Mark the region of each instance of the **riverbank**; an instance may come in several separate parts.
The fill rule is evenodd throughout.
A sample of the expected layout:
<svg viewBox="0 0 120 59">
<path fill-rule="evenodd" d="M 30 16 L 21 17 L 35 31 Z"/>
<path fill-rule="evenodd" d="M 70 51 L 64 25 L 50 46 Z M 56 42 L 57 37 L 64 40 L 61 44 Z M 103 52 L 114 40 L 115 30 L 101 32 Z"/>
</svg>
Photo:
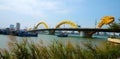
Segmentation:
<svg viewBox="0 0 120 59">
<path fill-rule="evenodd" d="M 91 42 L 82 43 L 82 45 L 85 47 L 83 48 L 78 44 L 80 43 L 77 43 L 73 45 L 72 42 L 68 41 L 65 43 L 60 42 L 62 41 L 58 41 L 56 40 L 52 41 L 52 43 L 46 46 L 43 46 L 44 43 L 41 41 L 38 42 L 40 43 L 34 43 L 32 40 L 31 42 L 26 39 L 22 39 L 24 40 L 20 42 L 15 41 L 17 40 L 11 41 L 8 43 L 9 47 L 9 49 L 0 49 L 0 58 L 3 59 L 116 59 L 120 57 L 120 45 L 115 45 L 108 43 L 107 42 L 104 46 L 100 47 L 96 46 L 97 45 L 92 45 Z"/>
</svg>

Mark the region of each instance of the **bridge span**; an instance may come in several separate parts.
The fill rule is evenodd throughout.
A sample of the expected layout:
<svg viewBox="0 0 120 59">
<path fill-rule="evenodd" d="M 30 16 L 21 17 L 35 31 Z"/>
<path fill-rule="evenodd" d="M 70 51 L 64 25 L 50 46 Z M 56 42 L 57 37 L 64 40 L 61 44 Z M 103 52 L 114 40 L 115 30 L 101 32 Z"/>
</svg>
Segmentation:
<svg viewBox="0 0 120 59">
<path fill-rule="evenodd" d="M 45 31 L 49 31 L 49 34 L 53 34 L 52 35 L 56 33 L 54 32 L 58 30 L 69 31 L 78 31 L 80 34 L 80 36 L 85 37 L 92 37 L 93 34 L 97 32 L 115 32 L 119 33 L 120 31 L 120 29 L 109 29 L 95 28 L 50 28 L 46 29 L 41 29 L 31 30 L 27 32 L 34 32 Z"/>
<path fill-rule="evenodd" d="M 49 30 L 47 31 L 52 30 L 54 30 L 52 31 L 58 30 L 71 31 L 88 31 L 101 32 L 120 32 L 120 29 L 109 29 L 97 28 L 50 28 L 46 29 L 42 29 L 30 30 L 28 31 L 30 32 L 43 31 Z"/>
</svg>

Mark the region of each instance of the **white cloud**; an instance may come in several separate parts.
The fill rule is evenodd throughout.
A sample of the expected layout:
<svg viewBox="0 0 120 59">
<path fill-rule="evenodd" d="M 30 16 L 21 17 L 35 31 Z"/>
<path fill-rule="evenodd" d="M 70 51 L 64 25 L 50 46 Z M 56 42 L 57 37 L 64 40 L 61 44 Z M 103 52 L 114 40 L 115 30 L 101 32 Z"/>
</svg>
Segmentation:
<svg viewBox="0 0 120 59">
<path fill-rule="evenodd" d="M 39 16 L 43 17 L 47 15 L 45 15 L 46 13 L 46 11 L 50 11 L 54 13 L 54 12 L 61 13 L 68 13 L 69 10 L 65 9 L 63 10 L 61 7 L 61 6 L 60 2 L 55 1 L 51 1 L 39 0 L 1 0 L 0 3 L 0 10 L 8 10 L 19 13 L 30 15 L 35 16 Z"/>
</svg>

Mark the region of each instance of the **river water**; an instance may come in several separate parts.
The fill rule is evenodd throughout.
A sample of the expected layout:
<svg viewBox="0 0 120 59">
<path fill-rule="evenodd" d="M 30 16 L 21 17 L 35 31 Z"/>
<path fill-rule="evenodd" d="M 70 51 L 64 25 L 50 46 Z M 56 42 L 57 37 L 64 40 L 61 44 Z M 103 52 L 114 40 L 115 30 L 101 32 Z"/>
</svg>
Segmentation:
<svg viewBox="0 0 120 59">
<path fill-rule="evenodd" d="M 95 38 L 82 38 L 78 36 L 74 36 L 64 37 L 58 37 L 54 35 L 51 35 L 39 34 L 38 37 L 19 37 L 15 36 L 11 38 L 8 36 L 10 35 L 0 35 L 0 48 L 7 48 L 8 46 L 8 42 L 11 41 L 15 41 L 10 39 L 14 39 L 21 41 L 19 40 L 21 40 L 25 39 L 33 41 L 36 43 L 40 43 L 38 42 L 41 41 L 42 39 L 42 41 L 45 45 L 49 45 L 49 43 L 50 43 L 54 40 L 58 40 L 63 42 L 64 43 L 68 41 L 72 42 L 72 44 L 77 43 L 81 44 L 81 43 L 90 41 L 94 44 L 98 45 L 102 45 L 107 42 L 107 37 L 103 36 L 95 36 Z"/>
</svg>

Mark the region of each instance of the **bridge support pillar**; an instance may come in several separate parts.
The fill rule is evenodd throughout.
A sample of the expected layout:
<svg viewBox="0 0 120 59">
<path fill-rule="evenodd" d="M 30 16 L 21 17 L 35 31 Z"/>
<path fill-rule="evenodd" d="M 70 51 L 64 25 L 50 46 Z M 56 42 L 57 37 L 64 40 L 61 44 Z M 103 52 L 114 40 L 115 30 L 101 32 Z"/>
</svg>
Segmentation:
<svg viewBox="0 0 120 59">
<path fill-rule="evenodd" d="M 55 34 L 55 30 L 49 30 L 49 34 L 48 32 L 49 35 L 54 35 Z"/>
<path fill-rule="evenodd" d="M 92 35 L 90 33 L 89 35 L 87 31 L 81 31 L 80 33 L 80 37 L 91 38 L 92 38 Z"/>
<path fill-rule="evenodd" d="M 85 36 L 85 32 L 83 31 L 80 32 L 80 37 L 84 37 Z"/>
</svg>

